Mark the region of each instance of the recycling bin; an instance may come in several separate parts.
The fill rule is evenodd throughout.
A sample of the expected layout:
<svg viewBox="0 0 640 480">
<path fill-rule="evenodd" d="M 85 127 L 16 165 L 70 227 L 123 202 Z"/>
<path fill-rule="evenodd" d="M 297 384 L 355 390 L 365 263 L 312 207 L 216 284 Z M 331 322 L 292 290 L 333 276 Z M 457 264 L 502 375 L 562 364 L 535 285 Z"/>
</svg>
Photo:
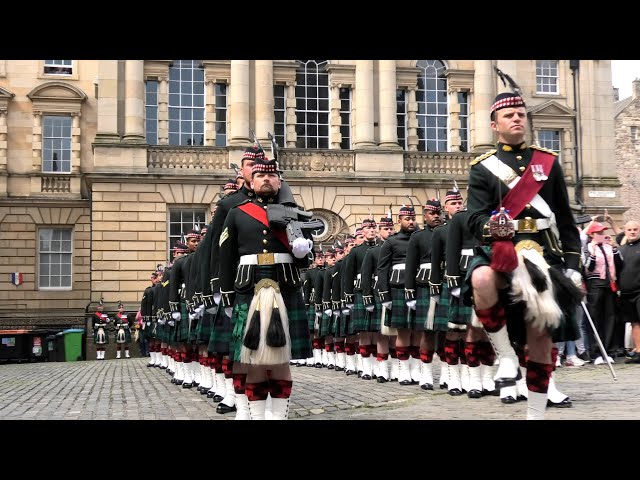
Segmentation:
<svg viewBox="0 0 640 480">
<path fill-rule="evenodd" d="M 56 346 L 57 350 L 56 355 L 57 361 L 62 361 L 71 362 L 80 361 L 85 359 L 85 340 L 84 342 L 85 333 L 85 329 L 68 329 L 56 334 Z"/>
<path fill-rule="evenodd" d="M 47 334 L 42 332 L 32 332 L 29 336 L 29 340 L 28 344 L 29 348 L 29 356 L 31 360 L 40 361 L 44 360 L 48 357 L 47 338 Z"/>
<path fill-rule="evenodd" d="M 57 361 L 57 353 L 56 349 L 57 345 L 56 340 L 56 336 L 57 335 L 53 334 L 46 337 L 47 354 L 47 359 L 49 362 L 53 362 Z"/>
<path fill-rule="evenodd" d="M 0 360 L 28 361 L 29 357 L 29 353 L 28 330 L 0 330 Z"/>
</svg>

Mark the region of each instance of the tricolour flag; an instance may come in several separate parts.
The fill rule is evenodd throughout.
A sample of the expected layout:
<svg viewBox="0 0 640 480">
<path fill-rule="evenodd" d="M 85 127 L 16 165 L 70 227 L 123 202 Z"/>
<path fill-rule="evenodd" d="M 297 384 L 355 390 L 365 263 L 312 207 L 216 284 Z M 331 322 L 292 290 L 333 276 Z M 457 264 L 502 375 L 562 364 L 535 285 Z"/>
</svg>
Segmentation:
<svg viewBox="0 0 640 480">
<path fill-rule="evenodd" d="M 11 283 L 17 286 L 21 285 L 23 282 L 23 274 L 20 272 L 15 272 L 11 273 Z"/>
</svg>

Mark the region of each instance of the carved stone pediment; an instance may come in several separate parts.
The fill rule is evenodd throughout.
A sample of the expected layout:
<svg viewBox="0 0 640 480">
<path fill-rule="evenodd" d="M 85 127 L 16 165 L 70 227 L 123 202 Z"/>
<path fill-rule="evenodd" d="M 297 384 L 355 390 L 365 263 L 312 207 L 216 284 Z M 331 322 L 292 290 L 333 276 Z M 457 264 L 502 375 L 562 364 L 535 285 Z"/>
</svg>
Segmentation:
<svg viewBox="0 0 640 480">
<path fill-rule="evenodd" d="M 554 100 L 550 100 L 539 105 L 533 106 L 528 109 L 531 114 L 537 116 L 548 116 L 561 117 L 563 116 L 574 117 L 575 115 L 574 111 L 571 109 L 558 103 L 558 102 Z"/>
<path fill-rule="evenodd" d="M 53 81 L 44 83 L 36 87 L 27 95 L 33 103 L 34 107 L 34 111 L 64 113 L 80 113 L 81 105 L 87 98 L 87 95 L 80 89 L 73 85 L 60 81 Z"/>
<path fill-rule="evenodd" d="M 0 111 L 2 111 L 6 112 L 7 108 L 8 108 L 8 104 L 15 95 L 15 94 L 1 87 L 0 88 Z"/>
</svg>

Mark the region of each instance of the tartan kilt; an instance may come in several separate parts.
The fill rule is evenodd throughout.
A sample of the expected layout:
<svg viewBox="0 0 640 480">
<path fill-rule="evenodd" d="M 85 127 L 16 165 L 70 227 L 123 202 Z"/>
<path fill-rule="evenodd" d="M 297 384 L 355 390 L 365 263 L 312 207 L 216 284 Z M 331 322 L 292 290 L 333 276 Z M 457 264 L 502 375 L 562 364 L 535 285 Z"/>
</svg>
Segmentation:
<svg viewBox="0 0 640 480">
<path fill-rule="evenodd" d="M 208 352 L 223 354 L 227 355 L 230 351 L 230 346 L 232 329 L 231 319 L 224 313 L 224 309 L 220 304 L 217 313 L 213 316 L 208 345 Z"/>
<path fill-rule="evenodd" d="M 299 288 L 291 290 L 281 290 L 282 297 L 287 310 L 289 325 L 291 360 L 308 358 L 312 356 L 311 336 L 310 336 L 304 302 Z M 231 332 L 233 331 L 237 317 L 235 310 L 235 305 L 247 305 L 247 310 L 251 302 L 254 294 L 252 290 L 251 292 L 243 294 L 237 293 L 234 308 L 234 312 L 231 322 Z M 230 339 L 230 352 L 233 352 L 233 357 L 234 361 L 240 361 L 240 355 L 242 344 L 242 337 L 235 341 L 232 336 Z M 247 318 L 247 323 L 252 319 Z"/>
<path fill-rule="evenodd" d="M 213 314 L 209 313 L 204 310 L 202 317 L 198 320 L 198 324 L 196 330 L 196 342 L 199 344 L 204 344 L 208 343 L 211 335 L 212 326 L 213 318 Z"/>
<path fill-rule="evenodd" d="M 436 308 L 434 319 L 434 331 L 447 331 L 449 328 L 448 324 L 449 320 L 450 292 L 447 283 L 443 282 L 441 285 L 440 300 Z"/>
<path fill-rule="evenodd" d="M 431 301 L 430 298 L 430 288 L 428 285 L 424 286 L 416 285 L 416 325 L 415 330 L 420 331 L 448 331 L 448 326 L 446 321 L 438 320 L 437 315 L 437 306 L 436 309 L 436 315 L 434 315 L 434 322 L 433 329 L 429 329 L 425 328 Z"/>
<path fill-rule="evenodd" d="M 307 307 L 307 321 L 310 332 L 314 332 L 315 318 L 315 306 L 312 304 Z"/>
<path fill-rule="evenodd" d="M 141 330 L 140 333 L 146 340 L 155 339 L 157 335 L 157 330 L 155 334 L 154 332 L 154 328 L 157 328 L 157 324 L 155 320 L 150 320 L 148 324 L 144 323 L 144 329 Z"/>
<path fill-rule="evenodd" d="M 505 308 L 507 319 L 507 329 L 511 340 L 522 345 L 526 345 L 526 325 L 524 320 L 525 308 L 524 302 L 512 303 L 509 294 L 509 287 L 499 291 L 499 300 Z M 464 300 L 465 305 L 472 305 L 472 293 L 471 275 L 474 269 L 480 266 L 489 266 L 491 262 L 491 246 L 480 246 L 475 248 L 475 254 L 470 263 L 466 274 L 465 281 L 462 288 L 461 296 Z M 560 324 L 557 328 L 550 332 L 553 342 L 560 342 L 576 340 L 580 338 L 580 334 L 575 311 L 568 315 L 563 315 L 560 320 Z M 560 268 L 561 266 L 549 263 L 551 268 Z M 510 276 L 506 274 L 507 282 L 510 282 Z"/>
<path fill-rule="evenodd" d="M 156 338 L 162 342 L 167 343 L 168 341 L 168 336 L 169 326 L 165 324 L 163 325 L 158 324 L 156 331 Z"/>
<path fill-rule="evenodd" d="M 106 327 L 107 326 L 103 327 L 105 341 L 101 343 L 97 343 L 97 333 L 98 329 L 94 328 L 93 340 L 94 344 L 101 345 L 105 345 L 109 343 L 109 333 Z"/>
<path fill-rule="evenodd" d="M 326 315 L 323 309 L 321 320 L 320 318 L 319 327 L 317 333 L 318 336 L 326 336 L 331 335 L 332 316 Z"/>
<path fill-rule="evenodd" d="M 354 305 L 353 309 L 351 313 L 351 318 L 353 325 L 353 327 L 356 332 L 363 331 L 368 331 L 367 327 L 368 319 L 366 315 L 366 310 L 363 301 L 363 296 L 361 291 L 354 291 Z"/>
<path fill-rule="evenodd" d="M 131 333 L 129 328 L 124 328 L 124 340 L 123 342 L 119 342 L 117 341 L 118 337 L 118 329 L 117 327 L 114 336 L 114 341 L 116 344 L 120 344 L 131 343 L 132 338 Z"/>
<path fill-rule="evenodd" d="M 406 328 L 415 330 L 417 326 L 415 311 L 407 307 L 404 288 L 397 288 L 391 287 L 392 308 L 390 314 L 385 319 L 385 325 L 394 328 Z"/>
<path fill-rule="evenodd" d="M 175 341 L 178 343 L 185 343 L 189 341 L 189 322 L 188 313 L 186 305 L 183 301 L 180 301 L 180 309 L 181 317 L 180 321 L 176 323 L 175 330 Z"/>
<path fill-rule="evenodd" d="M 456 325 L 471 325 L 473 310 L 471 307 L 464 305 L 462 299 L 454 297 L 450 295 L 449 298 L 449 307 L 448 316 L 449 328 L 455 328 Z"/>
</svg>

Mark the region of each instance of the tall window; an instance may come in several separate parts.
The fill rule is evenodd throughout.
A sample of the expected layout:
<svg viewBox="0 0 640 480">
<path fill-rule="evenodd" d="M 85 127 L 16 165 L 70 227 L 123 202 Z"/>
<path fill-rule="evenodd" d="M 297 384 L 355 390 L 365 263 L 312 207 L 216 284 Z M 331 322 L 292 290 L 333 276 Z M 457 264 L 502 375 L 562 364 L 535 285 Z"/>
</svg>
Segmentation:
<svg viewBox="0 0 640 480">
<path fill-rule="evenodd" d="M 403 150 L 407 150 L 407 124 L 406 126 L 407 118 L 407 112 L 406 91 L 402 89 L 396 89 L 397 121 L 397 132 L 398 142 Z"/>
<path fill-rule="evenodd" d="M 178 60 L 173 63 L 169 70 L 169 145 L 204 145 L 205 84 L 204 79 L 204 69 L 200 61 L 190 60 Z"/>
<path fill-rule="evenodd" d="M 67 75 L 72 75 L 72 60 L 44 60 L 44 74 Z"/>
<path fill-rule="evenodd" d="M 340 117 L 341 149 L 351 149 L 351 89 L 343 87 L 339 89 L 340 107 Z"/>
<path fill-rule="evenodd" d="M 72 264 L 72 229 L 43 228 L 39 230 L 38 286 L 42 289 L 67 289 L 72 287 L 72 272 L 71 268 Z"/>
<path fill-rule="evenodd" d="M 274 135 L 278 146 L 282 147 L 286 146 L 286 89 L 285 85 L 274 85 L 274 113 L 275 117 L 274 126 Z"/>
<path fill-rule="evenodd" d="M 154 145 L 158 144 L 158 81 L 154 80 L 147 80 L 146 83 L 145 108 L 145 120 L 146 142 L 150 145 Z"/>
<path fill-rule="evenodd" d="M 638 127 L 636 126 L 631 126 L 630 129 L 630 135 L 632 140 L 637 140 L 638 138 Z"/>
<path fill-rule="evenodd" d="M 416 93 L 418 108 L 417 118 L 418 122 L 418 150 L 430 152 L 444 152 L 448 150 L 448 137 L 447 133 L 448 117 L 447 86 L 447 81 L 444 75 L 446 67 L 440 60 L 421 60 L 417 62 L 417 67 L 421 69 L 418 79 L 418 87 Z"/>
<path fill-rule="evenodd" d="M 169 227 L 168 258 L 170 258 L 170 251 L 177 241 L 183 241 L 183 236 L 197 224 L 201 227 L 208 223 L 208 220 L 206 215 L 207 209 L 203 208 L 177 208 L 169 210 Z"/>
<path fill-rule="evenodd" d="M 295 89 L 296 105 L 296 120 L 297 148 L 329 148 L 329 80 L 326 68 L 328 62 L 324 60 L 298 60 L 299 66 L 296 73 L 296 85 Z"/>
<path fill-rule="evenodd" d="M 536 93 L 547 94 L 558 94 L 558 61 L 544 60 L 538 60 L 536 63 Z"/>
<path fill-rule="evenodd" d="M 71 142 L 72 138 L 71 134 L 72 120 L 70 116 L 63 116 L 43 115 L 42 144 L 42 169 L 43 173 L 71 173 Z"/>
<path fill-rule="evenodd" d="M 227 86 L 223 83 L 215 83 L 215 90 L 215 145 L 221 147 L 227 145 Z"/>
<path fill-rule="evenodd" d="M 541 147 L 548 149 L 560 154 L 561 150 L 560 131 L 556 130 L 538 130 L 538 142 Z"/>
<path fill-rule="evenodd" d="M 461 141 L 461 145 L 460 146 L 461 152 L 469 152 L 469 111 L 468 92 L 459 92 L 458 95 L 458 101 L 460 108 L 459 121 L 460 119 L 460 128 L 459 132 Z"/>
</svg>

